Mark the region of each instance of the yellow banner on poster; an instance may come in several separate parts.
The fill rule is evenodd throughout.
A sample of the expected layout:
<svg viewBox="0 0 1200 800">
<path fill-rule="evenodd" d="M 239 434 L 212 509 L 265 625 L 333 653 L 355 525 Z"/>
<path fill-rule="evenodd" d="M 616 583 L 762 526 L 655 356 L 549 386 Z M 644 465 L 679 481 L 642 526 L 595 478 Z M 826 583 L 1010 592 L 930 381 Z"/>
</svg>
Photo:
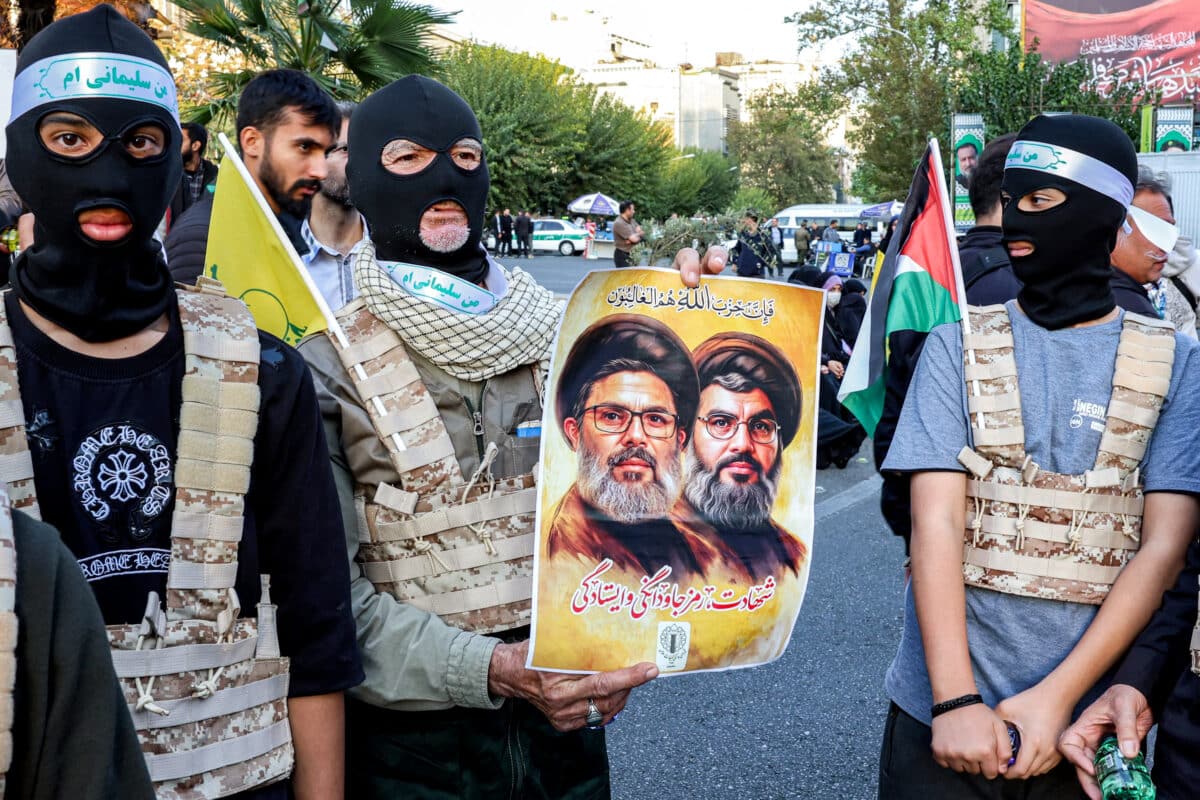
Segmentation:
<svg viewBox="0 0 1200 800">
<path fill-rule="evenodd" d="M 780 657 L 789 641 L 807 586 L 812 547 L 820 341 L 824 295 L 821 291 L 755 279 L 712 276 L 694 290 L 680 287 L 677 272 L 665 270 L 611 270 L 590 273 L 572 294 L 556 341 L 542 424 L 532 640 L 527 665 L 536 669 L 571 672 L 607 671 L 643 662 L 656 663 L 663 674 L 748 667 Z"/>
<path fill-rule="evenodd" d="M 222 134 L 219 139 L 226 154 L 217 180 L 206 252 L 205 274 L 222 282 L 228 294 L 245 302 L 260 329 L 273 334 L 288 344 L 295 345 L 306 335 L 324 330 L 326 318 L 300 258 L 227 138 Z"/>
</svg>

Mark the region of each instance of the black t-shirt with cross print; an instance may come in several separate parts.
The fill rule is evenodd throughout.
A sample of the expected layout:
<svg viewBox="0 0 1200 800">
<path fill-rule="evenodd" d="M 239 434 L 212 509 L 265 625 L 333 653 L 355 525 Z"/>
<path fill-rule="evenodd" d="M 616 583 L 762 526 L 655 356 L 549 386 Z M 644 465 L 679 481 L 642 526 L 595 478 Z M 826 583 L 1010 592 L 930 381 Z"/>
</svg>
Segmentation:
<svg viewBox="0 0 1200 800">
<path fill-rule="evenodd" d="M 176 305 L 171 303 L 167 335 L 147 351 L 131 358 L 102 359 L 85 356 L 60 346 L 33 325 L 11 292 L 4 299 L 16 346 L 19 382 L 42 517 L 58 529 L 95 593 L 107 624 L 139 622 L 150 590 L 164 598 L 174 496 L 173 470 L 178 436 L 184 366 L 183 336 Z M 342 524 L 310 372 L 296 351 L 261 331 L 260 385 L 262 396 L 236 586 L 244 614 L 253 615 L 260 594 L 259 573 L 271 575 L 272 600 L 277 604 L 281 652 L 292 659 L 291 695 L 328 694 L 357 684 L 362 678 L 349 602 Z"/>
</svg>

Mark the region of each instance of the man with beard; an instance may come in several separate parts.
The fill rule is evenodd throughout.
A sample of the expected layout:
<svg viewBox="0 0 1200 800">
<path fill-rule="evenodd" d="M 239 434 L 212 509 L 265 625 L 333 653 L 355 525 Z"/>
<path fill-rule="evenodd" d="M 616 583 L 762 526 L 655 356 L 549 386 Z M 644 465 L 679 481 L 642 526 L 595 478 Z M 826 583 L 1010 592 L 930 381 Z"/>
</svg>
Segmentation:
<svg viewBox="0 0 1200 800">
<path fill-rule="evenodd" d="M 1195 388 L 1200 349 L 1165 323 L 1118 309 L 1110 284 L 1109 257 L 1134 195 L 1138 160 L 1128 135 L 1110 121 L 1081 115 L 1039 116 L 1019 131 L 1003 173 L 1003 238 L 1021 291 L 1007 305 L 971 308 L 968 335 L 958 322 L 934 328 L 926 341 L 883 468 L 911 474 L 912 576 L 906 588 L 904 630 L 884 685 L 891 702 L 881 747 L 879 798 L 1078 798 L 1074 771 L 1061 761 L 1056 742 L 1080 707 L 1105 689 L 1109 670 L 1146 623 L 1178 573 L 1200 517 L 1200 454 L 1194 444 L 1200 404 Z M 1018 753 L 1012 753 L 1009 725 L 1020 735 Z"/>
<path fill-rule="evenodd" d="M 181 177 L 180 138 L 173 80 L 162 53 L 144 33 L 107 5 L 53 23 L 31 40 L 19 56 L 7 133 L 9 177 L 35 216 L 35 238 L 13 265 L 13 290 L 0 298 L 0 366 L 5 393 L 5 478 L 16 507 L 39 513 L 59 530 L 99 603 L 150 771 L 164 795 L 177 790 L 196 797 L 337 798 L 342 795 L 343 690 L 361 679 L 345 570 L 328 568 L 341 558 L 340 517 L 311 376 L 296 353 L 268 334 L 257 332 L 246 308 L 209 283 L 200 291 L 176 292 L 153 234 Z M 54 97 L 39 88 L 49 69 L 63 69 Z M 188 660 L 193 645 L 210 653 L 200 664 Z M 286 783 L 294 747 L 295 771 Z"/>
<path fill-rule="evenodd" d="M 331 309 L 338 310 L 357 296 L 352 274 L 354 256 L 368 235 L 365 220 L 350 201 L 345 171 L 348 158 L 348 132 L 350 119 L 356 104 L 351 102 L 342 102 L 337 105 L 341 116 L 341 128 L 336 142 L 326 155 L 328 174 L 321 182 L 320 191 L 313 197 L 310 213 L 300 229 L 309 251 L 303 257 L 305 265 Z"/>
<path fill-rule="evenodd" d="M 247 169 L 293 245 L 303 257 L 309 250 L 301 232 L 302 221 L 306 219 L 313 197 L 328 174 L 327 154 L 337 141 L 341 117 L 332 98 L 308 76 L 296 70 L 278 69 L 261 73 L 246 85 L 239 99 L 237 119 L 237 145 Z M 165 243 L 169 267 L 174 281 L 192 284 L 206 267 L 205 256 L 214 199 L 211 193 L 174 223 Z"/>
<path fill-rule="evenodd" d="M 551 558 L 571 556 L 593 565 L 610 558 L 617 568 L 652 576 L 664 565 L 672 567 L 671 579 L 682 584 L 703 570 L 684 535 L 670 522 L 669 513 L 681 494 L 682 451 L 691 434 L 698 396 L 696 373 L 686 346 L 663 324 L 649 318 L 617 314 L 596 323 L 578 337 L 565 361 L 557 392 L 557 415 L 564 437 L 579 459 L 576 481 L 551 513 L 547 547 Z"/>
<path fill-rule="evenodd" d="M 779 576 L 787 569 L 797 575 L 806 553 L 803 543 L 771 520 L 784 453 L 799 428 L 802 405 L 800 383 L 792 366 L 777 348 L 755 335 L 725 332 L 709 338 L 692 351 L 701 387 L 695 432 L 690 445 L 684 496 L 671 513 L 678 526 L 694 533 L 724 553 L 720 563 L 740 581 L 759 584 L 769 575 Z"/>
<path fill-rule="evenodd" d="M 606 797 L 610 788 L 603 733 L 580 730 L 602 725 L 623 708 L 631 689 L 658 675 L 648 663 L 602 675 L 558 675 L 526 669 L 531 604 L 534 513 L 545 373 L 561 310 L 551 294 L 518 268 L 509 272 L 479 248 L 490 181 L 479 120 L 460 96 L 430 78 L 408 75 L 363 100 L 351 120 L 347 172 L 351 195 L 369 224 L 371 237 L 355 258 L 354 279 L 361 296 L 338 314 L 350 343 L 345 348 L 323 335 L 308 337 L 299 347 L 316 374 L 347 531 L 351 600 L 368 677 L 353 693 L 348 714 L 350 795 L 356 798 L 528 796 L 566 798 Z M 679 255 L 680 272 L 695 285 L 702 264 L 694 250 Z M 719 248 L 706 253 L 705 269 L 719 272 L 726 254 Z"/>
</svg>

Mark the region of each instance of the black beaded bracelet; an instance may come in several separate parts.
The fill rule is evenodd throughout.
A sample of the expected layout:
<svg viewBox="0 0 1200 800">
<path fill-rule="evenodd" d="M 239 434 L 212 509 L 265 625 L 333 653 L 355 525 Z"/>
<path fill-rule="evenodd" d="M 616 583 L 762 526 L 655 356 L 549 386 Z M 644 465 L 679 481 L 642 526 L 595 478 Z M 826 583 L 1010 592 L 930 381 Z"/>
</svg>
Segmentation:
<svg viewBox="0 0 1200 800">
<path fill-rule="evenodd" d="M 931 707 L 931 717 L 935 718 L 940 715 L 962 707 L 983 703 L 983 697 L 979 694 L 968 694 L 939 703 L 935 704 Z"/>
</svg>

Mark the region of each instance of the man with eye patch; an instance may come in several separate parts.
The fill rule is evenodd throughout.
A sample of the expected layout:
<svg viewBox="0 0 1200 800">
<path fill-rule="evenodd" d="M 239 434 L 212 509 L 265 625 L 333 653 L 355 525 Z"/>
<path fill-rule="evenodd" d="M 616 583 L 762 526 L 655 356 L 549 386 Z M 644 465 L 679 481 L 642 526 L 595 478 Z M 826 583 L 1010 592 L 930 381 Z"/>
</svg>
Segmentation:
<svg viewBox="0 0 1200 800">
<path fill-rule="evenodd" d="M 675 523 L 722 551 L 719 562 L 735 583 L 746 585 L 761 584 L 768 575 L 780 576 L 786 569 L 797 575 L 807 552 L 802 542 L 771 520 L 783 464 L 783 453 L 799 429 L 802 403 L 799 381 L 793 367 L 775 346 L 752 334 L 727 333 L 711 336 L 692 351 L 701 385 L 696 428 L 689 446 L 684 495 L 671 513 Z"/>
</svg>

